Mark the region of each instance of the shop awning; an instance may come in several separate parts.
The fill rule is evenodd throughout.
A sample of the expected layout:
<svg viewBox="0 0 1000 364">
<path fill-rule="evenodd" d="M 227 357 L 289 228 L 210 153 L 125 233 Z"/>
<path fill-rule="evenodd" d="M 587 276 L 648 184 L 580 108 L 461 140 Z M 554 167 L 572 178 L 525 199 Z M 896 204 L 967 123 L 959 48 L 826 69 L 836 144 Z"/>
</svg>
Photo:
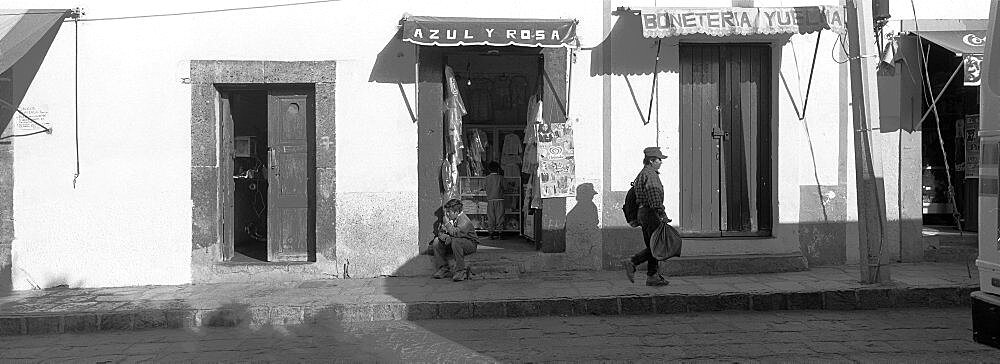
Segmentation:
<svg viewBox="0 0 1000 364">
<path fill-rule="evenodd" d="M 65 9 L 0 9 L 0 75 L 4 74 L 18 63 L 24 56 L 44 57 L 50 46 L 64 19 L 71 14 L 71 10 Z M 19 106 L 19 102 L 24 95 L 16 90 L 11 99 L 0 99 L 0 134 L 4 133 L 12 115 Z M 18 68 L 18 75 L 27 75 L 31 77 L 22 77 L 29 82 L 37 70 L 37 66 L 28 66 L 34 69 L 22 70 Z"/>
<path fill-rule="evenodd" d="M 474 45 L 507 46 L 511 45 L 535 47 L 565 47 L 577 45 L 576 30 L 577 21 L 572 19 L 479 18 L 419 16 L 405 16 L 402 21 L 402 32 L 403 41 L 425 46 L 467 46 Z"/>
<path fill-rule="evenodd" d="M 0 73 L 5 72 L 26 54 L 50 31 L 57 32 L 63 20 L 70 15 L 71 10 L 65 9 L 48 10 L 44 9 L 32 9 L 28 10 L 20 9 L 0 9 L 0 49 Z M 48 44 L 44 48 L 37 51 L 47 52 Z"/>
<path fill-rule="evenodd" d="M 683 8 L 653 7 L 639 8 L 644 38 L 661 38 L 680 35 L 703 34 L 714 36 L 749 35 L 798 34 L 810 33 L 825 29 L 841 34 L 846 34 L 846 13 L 844 7 L 830 6 L 809 6 L 805 7 L 737 8 Z"/>
<path fill-rule="evenodd" d="M 939 45 L 952 52 L 957 56 L 969 54 L 983 54 L 985 50 L 986 30 L 954 30 L 952 31 L 922 31 L 914 33 L 926 40 Z"/>
</svg>

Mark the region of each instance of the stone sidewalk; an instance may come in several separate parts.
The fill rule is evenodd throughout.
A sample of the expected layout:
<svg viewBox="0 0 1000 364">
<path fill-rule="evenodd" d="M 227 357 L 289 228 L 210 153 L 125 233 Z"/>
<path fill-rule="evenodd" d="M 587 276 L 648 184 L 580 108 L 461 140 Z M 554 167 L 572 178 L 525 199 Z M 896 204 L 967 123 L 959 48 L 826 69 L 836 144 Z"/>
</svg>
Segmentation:
<svg viewBox="0 0 1000 364">
<path fill-rule="evenodd" d="M 42 334 L 204 326 L 255 326 L 308 324 L 332 320 L 342 322 L 542 316 L 648 314 L 698 311 L 831 309 L 840 310 L 904 307 L 912 308 L 969 306 L 971 292 L 978 289 L 978 270 L 961 263 L 908 263 L 891 265 L 892 282 L 873 285 L 858 284 L 858 269 L 854 266 L 814 267 L 808 271 L 783 273 L 669 277 L 671 284 L 665 287 L 646 287 L 640 270 L 635 284 L 629 283 L 621 271 L 584 271 L 529 273 L 514 279 L 476 279 L 460 282 L 419 277 L 402 277 L 269 283 L 239 283 L 18 291 L 0 297 L 0 335 Z"/>
</svg>

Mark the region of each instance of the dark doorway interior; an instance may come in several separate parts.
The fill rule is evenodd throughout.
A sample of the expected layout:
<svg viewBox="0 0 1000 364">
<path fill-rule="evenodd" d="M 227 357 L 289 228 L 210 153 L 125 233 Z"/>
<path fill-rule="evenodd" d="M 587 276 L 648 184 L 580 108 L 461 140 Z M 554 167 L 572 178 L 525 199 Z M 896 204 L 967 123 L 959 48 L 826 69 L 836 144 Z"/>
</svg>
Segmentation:
<svg viewBox="0 0 1000 364">
<path fill-rule="evenodd" d="M 534 120 L 529 120 L 530 102 L 541 95 L 543 59 L 538 49 L 513 47 L 465 47 L 461 50 L 447 53 L 444 58 L 444 64 L 452 68 L 468 114 L 463 117 L 462 133 L 467 154 L 458 169 L 459 180 L 458 185 L 466 214 L 471 218 L 480 235 L 481 250 L 537 250 L 539 238 L 535 232 L 540 210 L 532 210 L 526 200 L 526 185 L 530 183 L 531 175 L 523 170 L 524 152 L 533 153 L 534 149 L 526 149 L 525 136 L 529 124 L 535 125 Z M 492 164 L 503 178 L 503 214 L 500 218 L 499 236 L 493 237 L 490 233 L 485 186 L 486 176 L 490 174 Z"/>
<path fill-rule="evenodd" d="M 267 215 L 268 187 L 266 153 L 268 134 L 268 95 L 266 91 L 243 91 L 232 93 L 231 102 L 233 150 L 232 149 L 234 189 L 233 191 L 234 223 L 228 228 L 233 229 L 235 255 L 231 261 L 267 261 Z"/>
<path fill-rule="evenodd" d="M 941 95 L 936 104 L 937 112 L 930 112 L 920 126 L 922 131 L 923 224 L 928 225 L 949 227 L 965 231 L 976 231 L 978 224 L 978 136 L 979 86 L 963 86 L 961 73 L 949 82 L 950 77 L 963 60 L 954 53 L 934 43 L 929 46 L 927 67 L 933 94 L 926 89 L 926 85 L 922 88 L 924 99 L 921 115 L 927 112 L 934 97 Z M 954 201 L 949 194 L 949 185 L 954 190 Z"/>
</svg>

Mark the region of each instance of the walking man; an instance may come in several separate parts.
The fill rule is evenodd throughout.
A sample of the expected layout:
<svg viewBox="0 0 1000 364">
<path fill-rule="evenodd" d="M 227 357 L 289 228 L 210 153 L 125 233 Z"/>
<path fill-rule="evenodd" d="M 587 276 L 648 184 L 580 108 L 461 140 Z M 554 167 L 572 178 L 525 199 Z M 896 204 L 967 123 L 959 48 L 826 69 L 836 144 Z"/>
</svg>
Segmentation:
<svg viewBox="0 0 1000 364">
<path fill-rule="evenodd" d="M 624 262 L 627 277 L 633 284 L 636 266 L 645 262 L 647 266 L 647 273 L 646 286 L 664 286 L 670 283 L 663 276 L 658 273 L 658 262 L 653 256 L 650 249 L 650 237 L 662 223 L 668 223 L 672 220 L 667 218 L 663 202 L 664 198 L 664 189 L 659 176 L 659 170 L 663 159 L 667 158 L 661 151 L 659 147 L 646 147 L 644 151 L 643 168 L 637 176 L 634 182 L 634 187 L 636 191 L 636 199 L 639 205 L 638 214 L 638 219 L 642 229 L 645 248 Z"/>
</svg>

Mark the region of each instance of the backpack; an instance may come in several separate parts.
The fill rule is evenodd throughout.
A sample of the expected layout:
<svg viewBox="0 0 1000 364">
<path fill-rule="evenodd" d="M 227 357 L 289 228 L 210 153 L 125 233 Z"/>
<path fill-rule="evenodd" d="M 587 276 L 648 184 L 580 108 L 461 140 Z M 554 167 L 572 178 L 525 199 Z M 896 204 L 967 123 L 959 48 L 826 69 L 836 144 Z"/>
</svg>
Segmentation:
<svg viewBox="0 0 1000 364">
<path fill-rule="evenodd" d="M 631 227 L 635 227 L 639 226 L 638 217 L 638 213 L 639 205 L 637 201 L 637 197 L 634 185 L 636 184 L 632 182 L 632 186 L 628 191 L 626 195 L 624 204 L 622 208 L 626 221 Z"/>
</svg>

